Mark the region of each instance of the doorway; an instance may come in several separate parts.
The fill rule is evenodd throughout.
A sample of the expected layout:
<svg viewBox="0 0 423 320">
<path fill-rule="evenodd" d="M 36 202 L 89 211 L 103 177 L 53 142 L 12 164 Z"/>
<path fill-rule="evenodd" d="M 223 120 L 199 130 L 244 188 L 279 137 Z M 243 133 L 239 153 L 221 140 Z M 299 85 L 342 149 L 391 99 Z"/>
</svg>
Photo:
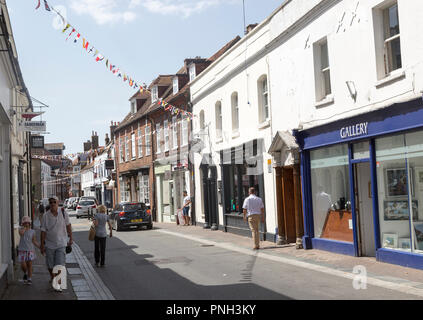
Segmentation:
<svg viewBox="0 0 423 320">
<path fill-rule="evenodd" d="M 354 164 L 355 176 L 355 200 L 356 208 L 357 228 L 358 250 L 359 256 L 375 257 L 376 253 L 375 244 L 374 226 L 371 184 L 371 173 L 370 162 L 362 162 L 360 163 Z"/>
</svg>

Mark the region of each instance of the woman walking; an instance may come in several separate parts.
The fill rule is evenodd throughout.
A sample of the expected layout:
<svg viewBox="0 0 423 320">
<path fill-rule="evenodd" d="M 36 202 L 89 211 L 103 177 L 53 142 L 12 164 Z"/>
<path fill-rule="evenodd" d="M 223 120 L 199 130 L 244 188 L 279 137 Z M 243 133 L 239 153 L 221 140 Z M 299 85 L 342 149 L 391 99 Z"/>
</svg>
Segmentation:
<svg viewBox="0 0 423 320">
<path fill-rule="evenodd" d="M 107 234 L 106 229 L 106 221 L 110 230 L 109 236 L 112 237 L 112 227 L 110 222 L 109 217 L 106 213 L 107 209 L 104 205 L 100 205 L 93 219 L 95 227 L 96 233 L 94 241 L 95 243 L 95 263 L 96 267 L 105 267 L 105 254 Z"/>
</svg>

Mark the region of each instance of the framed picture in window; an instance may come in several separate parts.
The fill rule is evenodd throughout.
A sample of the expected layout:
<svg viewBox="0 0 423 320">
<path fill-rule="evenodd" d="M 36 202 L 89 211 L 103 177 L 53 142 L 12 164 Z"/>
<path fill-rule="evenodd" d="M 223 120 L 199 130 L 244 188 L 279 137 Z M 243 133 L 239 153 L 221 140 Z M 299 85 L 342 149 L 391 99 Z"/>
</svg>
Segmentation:
<svg viewBox="0 0 423 320">
<path fill-rule="evenodd" d="M 409 220 L 409 200 L 384 200 L 384 221 L 401 220 Z M 418 220 L 418 201 L 413 199 L 412 204 L 413 219 L 414 221 Z"/>
<path fill-rule="evenodd" d="M 410 238 L 399 238 L 399 248 L 401 249 L 410 250 L 411 248 L 411 242 Z"/>
<path fill-rule="evenodd" d="M 412 170 L 410 167 L 410 173 L 407 177 L 407 172 L 406 168 L 394 168 L 390 169 L 386 169 L 385 173 L 386 175 L 386 189 L 387 187 L 386 193 L 388 197 L 408 197 L 408 182 L 407 178 L 411 179 L 410 180 L 411 192 L 412 196 L 414 194 L 413 187 Z"/>
<path fill-rule="evenodd" d="M 398 234 L 396 233 L 383 233 L 382 246 L 384 248 L 397 248 L 398 246 Z"/>
</svg>

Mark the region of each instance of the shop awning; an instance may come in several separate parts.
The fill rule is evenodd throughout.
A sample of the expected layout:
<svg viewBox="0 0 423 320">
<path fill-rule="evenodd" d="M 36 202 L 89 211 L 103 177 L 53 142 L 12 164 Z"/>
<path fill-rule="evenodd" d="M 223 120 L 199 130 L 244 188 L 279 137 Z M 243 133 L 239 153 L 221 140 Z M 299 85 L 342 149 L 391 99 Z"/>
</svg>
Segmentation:
<svg viewBox="0 0 423 320">
<path fill-rule="evenodd" d="M 278 131 L 273 139 L 272 143 L 269 149 L 268 153 L 272 155 L 276 166 L 291 166 L 298 162 L 298 157 L 299 147 L 294 136 L 288 131 Z"/>
</svg>

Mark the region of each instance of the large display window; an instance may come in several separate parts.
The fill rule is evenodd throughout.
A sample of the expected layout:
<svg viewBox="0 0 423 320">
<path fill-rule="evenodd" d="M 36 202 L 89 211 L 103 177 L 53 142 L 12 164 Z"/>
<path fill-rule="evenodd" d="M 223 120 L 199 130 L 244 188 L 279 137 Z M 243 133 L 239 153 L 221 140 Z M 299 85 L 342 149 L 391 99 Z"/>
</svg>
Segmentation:
<svg viewBox="0 0 423 320">
<path fill-rule="evenodd" d="M 350 188 L 348 146 L 347 144 L 324 148 L 310 151 L 311 163 L 311 176 L 313 207 L 314 233 L 314 238 L 323 238 L 340 241 L 353 242 L 353 237 L 352 218 Z"/>
<path fill-rule="evenodd" d="M 410 133 L 397 135 L 376 139 L 376 160 L 379 202 L 380 238 L 382 247 L 390 249 L 419 253 L 423 253 L 423 212 L 422 208 L 423 202 L 423 132 L 414 132 Z"/>
</svg>

